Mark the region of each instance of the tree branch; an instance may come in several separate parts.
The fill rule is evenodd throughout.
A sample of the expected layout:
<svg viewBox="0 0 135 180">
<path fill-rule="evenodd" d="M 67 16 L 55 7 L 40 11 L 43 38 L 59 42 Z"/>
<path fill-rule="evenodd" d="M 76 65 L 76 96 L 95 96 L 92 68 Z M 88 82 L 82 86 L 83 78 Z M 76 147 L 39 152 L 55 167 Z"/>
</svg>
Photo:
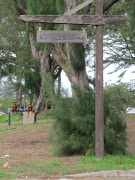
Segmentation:
<svg viewBox="0 0 135 180">
<path fill-rule="evenodd" d="M 110 9 L 113 5 L 119 1 L 120 0 L 112 0 L 110 3 L 103 8 L 103 13 L 104 13 Z"/>
<path fill-rule="evenodd" d="M 123 38 L 125 43 L 126 43 L 126 46 L 130 54 L 131 58 L 133 58 L 132 53 L 129 46 L 127 41 L 126 38 Z"/>
<path fill-rule="evenodd" d="M 62 71 L 61 67 L 58 65 L 54 68 L 53 72 L 51 72 L 52 75 L 54 79 L 57 79 L 60 75 Z M 55 71 L 57 68 L 57 74 Z"/>
<path fill-rule="evenodd" d="M 84 15 L 88 14 L 92 5 L 92 4 L 93 3 L 89 4 L 86 8 Z"/>
<path fill-rule="evenodd" d="M 65 64 L 66 64 L 67 61 L 68 63 L 68 58 L 66 54 L 65 54 L 61 45 L 57 43 L 53 44 L 53 49 L 52 47 L 51 52 L 53 56 L 53 58 L 60 66 L 66 73 L 67 75 L 67 69 Z"/>
<path fill-rule="evenodd" d="M 18 15 L 23 15 L 27 14 L 27 11 L 26 10 L 21 8 L 18 3 L 17 0 L 14 0 L 14 4 L 16 11 L 20 14 Z"/>
<path fill-rule="evenodd" d="M 0 62 L 4 68 L 6 73 L 7 73 L 9 81 L 14 85 L 14 82 L 13 82 L 11 74 L 6 67 L 6 65 Z"/>
<path fill-rule="evenodd" d="M 18 65 L 18 62 L 12 61 L 14 60 L 7 59 L 9 63 L 14 63 L 12 64 Z M 5 59 L 0 58 L 0 61 L 5 61 Z"/>
<path fill-rule="evenodd" d="M 30 23 L 29 32 L 30 41 L 31 47 L 32 55 L 34 59 L 39 60 L 40 59 L 39 55 L 39 51 L 37 51 L 35 44 L 36 43 L 35 36 L 34 27 L 32 23 Z"/>
</svg>

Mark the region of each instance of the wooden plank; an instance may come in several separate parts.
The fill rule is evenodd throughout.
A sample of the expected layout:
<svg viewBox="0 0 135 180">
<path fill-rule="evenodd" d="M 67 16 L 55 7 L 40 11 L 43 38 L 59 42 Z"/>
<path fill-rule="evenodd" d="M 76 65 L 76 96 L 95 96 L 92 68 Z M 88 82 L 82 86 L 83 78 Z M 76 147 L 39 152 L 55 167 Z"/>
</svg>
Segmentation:
<svg viewBox="0 0 135 180">
<path fill-rule="evenodd" d="M 92 1 L 94 0 L 88 0 L 84 2 L 72 9 L 65 13 L 63 14 L 66 15 L 71 15 L 75 13 L 85 7 L 94 2 Z"/>
<path fill-rule="evenodd" d="M 102 25 L 111 23 L 120 21 L 128 19 L 127 18 L 127 16 L 120 16 L 122 15 L 114 16 L 107 16 L 91 15 L 92 16 L 87 15 L 83 16 L 84 15 L 74 15 L 68 16 L 70 15 L 37 15 L 33 16 L 29 15 L 21 15 L 20 18 L 22 20 L 28 22 L 46 23 L 50 23 L 63 24 L 72 24 L 95 25 Z"/>
<path fill-rule="evenodd" d="M 86 32 L 80 31 L 56 31 L 54 30 L 50 31 L 40 30 L 42 31 L 37 31 L 37 42 L 44 43 L 85 43 L 87 40 L 87 32 L 85 31 Z"/>
<path fill-rule="evenodd" d="M 103 16 L 102 21 L 103 24 L 108 24 L 117 22 L 125 20 L 129 19 L 128 18 L 128 16 L 124 15 L 114 15 L 112 16 Z"/>
</svg>

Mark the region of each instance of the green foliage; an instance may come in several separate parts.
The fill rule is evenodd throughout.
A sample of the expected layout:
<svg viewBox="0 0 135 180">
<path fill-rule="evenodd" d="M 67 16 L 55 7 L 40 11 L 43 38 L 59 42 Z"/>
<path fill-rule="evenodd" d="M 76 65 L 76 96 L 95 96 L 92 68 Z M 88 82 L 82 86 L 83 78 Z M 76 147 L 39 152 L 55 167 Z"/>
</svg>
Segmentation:
<svg viewBox="0 0 135 180">
<path fill-rule="evenodd" d="M 30 0 L 28 1 L 27 2 L 27 9 L 29 14 L 32 15 L 36 15 L 34 14 L 41 15 L 42 15 L 45 9 L 46 8 L 47 8 L 44 3 L 44 6 L 42 2 L 44 1 L 40 0 L 33 0 L 35 1 Z"/>
<path fill-rule="evenodd" d="M 84 68 L 85 64 L 85 51 L 83 45 L 79 44 L 81 45 L 73 44 L 72 46 L 72 50 L 70 54 L 71 62 L 71 64 L 74 70 L 77 72 L 82 69 Z"/>
<path fill-rule="evenodd" d="M 16 90 L 21 89 L 26 94 L 30 95 L 32 100 L 32 98 L 35 93 L 38 97 L 39 92 L 40 78 L 39 63 L 35 61 L 32 57 L 31 52 L 29 40 L 27 38 L 27 33 L 25 33 L 26 26 L 19 20 L 17 12 L 14 5 L 14 2 L 9 0 L 4 3 L 4 2 L 0 1 L 1 5 L 1 10 L 0 14 L 2 19 L 1 21 L 0 30 L 0 43 L 1 49 L 0 51 L 2 56 L 1 57 L 0 62 L 1 60 L 0 67 L 0 76 L 2 77 L 6 76 L 7 77 L 11 77 L 8 79 L 12 82 L 12 86 L 14 86 L 14 90 L 16 93 Z M 17 1 L 21 8 L 25 8 L 25 1 L 22 2 L 19 0 Z M 18 82 L 16 81 L 19 80 Z"/>
<path fill-rule="evenodd" d="M 58 0 L 56 0 L 56 4 L 57 14 L 61 15 L 64 14 L 64 7 L 63 9 L 64 5 L 64 1 Z"/>
<path fill-rule="evenodd" d="M 14 86 L 8 81 L 4 81 L 6 80 L 2 81 L 1 79 L 0 84 L 0 99 L 1 97 L 0 102 L 1 105 L 1 99 L 15 98 L 15 93 Z"/>
<path fill-rule="evenodd" d="M 116 111 L 117 110 L 112 110 L 111 106 L 110 108 L 108 120 L 107 118 L 106 121 L 104 128 L 105 132 L 105 153 L 108 154 L 115 154 L 113 155 L 121 154 L 125 154 L 126 142 L 126 123 L 122 118 Z"/>
<path fill-rule="evenodd" d="M 71 99 L 65 97 L 61 98 L 55 98 L 55 105 L 53 109 L 56 120 L 54 120 L 52 137 L 51 138 L 51 144 L 53 141 L 53 147 L 56 151 L 53 153 L 69 155 L 74 154 L 81 154 L 94 155 L 95 143 L 95 109 L 94 94 L 93 90 L 88 90 L 84 93 L 80 92 L 79 89 L 76 89 L 77 99 L 77 103 L 72 104 Z M 105 98 L 105 123 L 104 127 L 105 131 L 105 154 L 125 154 L 126 140 L 126 124 L 117 112 L 108 105 Z"/>
<path fill-rule="evenodd" d="M 1 111 L 7 114 L 8 113 L 8 109 L 11 109 L 12 105 L 13 107 L 13 102 L 15 102 L 15 99 L 11 97 L 6 98 L 0 99 L 0 105 L 1 103 L 0 107 L 0 111 Z"/>
<path fill-rule="evenodd" d="M 114 5 L 113 5 L 107 13 L 109 15 L 113 15 L 117 14 L 122 15 L 128 15 L 128 20 L 117 23 L 110 25 L 106 25 L 105 28 L 105 33 L 106 35 L 104 39 L 104 44 L 107 48 L 106 49 L 106 54 L 108 55 L 105 62 L 107 65 L 114 64 L 116 65 L 115 71 L 121 70 L 121 77 L 125 74 L 129 67 L 133 66 L 135 62 L 135 26 L 134 19 L 135 15 L 134 4 L 135 3 L 134 0 L 129 1 L 127 0 L 122 0 L 124 1 L 119 1 Z"/>
<path fill-rule="evenodd" d="M 130 85 L 126 83 L 122 83 L 117 85 L 114 84 L 106 87 L 105 90 L 105 96 L 107 100 L 108 104 L 109 105 L 114 108 L 118 111 L 121 112 L 126 112 L 127 107 L 133 107 L 135 105 L 134 94 L 135 93 L 131 93 L 133 92 L 129 90 Z"/>
<path fill-rule="evenodd" d="M 19 121 L 22 117 L 23 116 L 17 115 L 12 115 L 11 113 L 11 122 L 15 122 Z M 8 121 L 8 116 L 4 115 L 2 116 L 0 116 L 0 123 L 7 123 Z"/>
</svg>

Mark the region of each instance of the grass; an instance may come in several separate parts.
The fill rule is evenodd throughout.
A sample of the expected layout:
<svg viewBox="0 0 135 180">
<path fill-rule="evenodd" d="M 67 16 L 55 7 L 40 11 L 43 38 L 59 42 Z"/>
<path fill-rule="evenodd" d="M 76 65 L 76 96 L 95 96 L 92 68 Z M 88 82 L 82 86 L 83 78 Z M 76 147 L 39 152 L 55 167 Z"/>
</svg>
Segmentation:
<svg viewBox="0 0 135 180">
<path fill-rule="evenodd" d="M 4 131 L 9 130 L 13 130 L 17 128 L 15 127 L 0 127 L 0 135 L 2 135 Z"/>
<path fill-rule="evenodd" d="M 0 175 L 0 179 L 4 178 L 8 179 L 12 179 L 15 178 L 15 174 L 12 172 L 7 172 L 10 170 L 6 170 L 3 168 L 1 168 L 3 165 L 4 164 L 6 163 L 4 161 L 0 161 Z"/>
<path fill-rule="evenodd" d="M 34 177 L 38 176 L 42 174 L 47 175 L 47 174 L 52 175 L 56 174 L 58 175 L 75 173 L 88 172 L 98 171 L 111 170 L 126 170 L 135 169 L 135 157 L 131 155 L 123 156 L 110 156 L 110 155 L 103 157 L 105 158 L 100 158 L 84 156 L 80 156 L 80 158 L 78 158 L 78 162 L 76 162 L 76 165 L 72 166 L 73 165 L 69 166 L 65 164 L 64 164 L 62 160 L 55 160 L 55 159 L 45 162 L 37 160 L 38 158 L 38 156 L 36 155 L 31 158 L 27 159 L 23 164 L 15 164 L 11 169 L 12 172 L 15 172 L 17 178 L 17 175 L 23 176 Z M 9 176 L 13 177 L 14 175 L 14 173 L 9 173 Z"/>
<path fill-rule="evenodd" d="M 135 157 L 131 155 L 123 156 L 112 156 L 108 155 L 103 158 L 90 157 L 84 156 L 80 157 L 78 161 L 79 161 L 79 165 L 75 168 L 79 170 L 77 171 L 94 171 L 111 170 L 126 170 L 135 169 Z"/>
<path fill-rule="evenodd" d="M 16 129 L 16 128 L 21 126 L 21 123 L 18 123 L 14 125 L 16 126 L 12 126 L 12 122 L 17 122 L 21 120 L 19 119 L 23 118 L 19 115 L 11 115 L 11 124 L 10 128 L 9 126 L 5 126 L 4 123 L 6 123 L 6 125 L 8 125 L 8 116 L 4 115 L 5 116 L 0 116 L 0 124 L 2 124 L 4 125 L 0 126 L 0 133 L 1 135 L 4 131 L 8 130 L 12 130 Z"/>
<path fill-rule="evenodd" d="M 19 121 L 22 117 L 23 116 L 17 115 L 13 115 L 9 116 L 11 117 L 11 122 L 15 122 Z M 8 115 L 2 115 L 4 116 L 0 116 L 0 123 L 7 123 L 8 121 Z"/>
<path fill-rule="evenodd" d="M 37 116 L 37 120 L 43 120 L 47 122 L 53 122 L 51 121 L 55 118 L 53 116 L 47 115 L 40 115 L 42 116 Z"/>
<path fill-rule="evenodd" d="M 6 126 L 5 127 L 4 123 L 6 123 L 6 125 L 8 125 L 8 116 L 4 115 L 5 116 L 0 116 L 0 124 L 2 124 L 4 125 L 0 126 L 0 135 L 5 131 L 9 130 L 13 130 L 19 127 L 20 128 L 24 130 L 25 131 L 26 131 L 26 127 L 29 126 L 34 126 L 37 124 L 32 124 L 22 125 L 24 124 L 20 121 L 22 118 L 22 116 L 18 115 L 11 115 L 11 126 Z M 52 118 L 49 116 L 40 116 L 40 117 L 36 119 L 41 120 L 43 120 L 43 122 L 37 125 L 41 126 L 41 129 L 43 129 L 45 128 L 42 128 L 42 124 L 49 124 L 51 122 Z M 12 125 L 12 122 L 18 122 L 16 123 Z M 38 121 L 37 122 L 38 124 Z"/>
<path fill-rule="evenodd" d="M 62 174 L 68 171 L 66 170 L 68 169 L 66 165 L 65 165 L 60 161 L 56 160 L 52 160 L 45 162 L 44 162 L 30 159 L 28 160 L 22 165 L 17 165 L 17 167 L 15 167 L 16 171 L 16 173 L 21 175 L 22 176 L 24 174 L 28 176 L 37 176 L 43 174 Z"/>
<path fill-rule="evenodd" d="M 125 117 L 128 121 L 128 118 L 130 120 L 131 119 L 135 119 L 135 114 L 126 114 Z"/>
<path fill-rule="evenodd" d="M 51 115 L 47 115 L 43 114 L 44 115 L 37 116 L 37 123 L 38 121 L 38 120 L 42 120 L 42 123 L 39 124 L 50 124 L 54 119 L 55 118 Z"/>
<path fill-rule="evenodd" d="M 6 178 L 11 179 L 15 178 L 15 174 L 13 173 L 5 172 L 4 170 L 0 170 L 0 180 L 2 178 Z"/>
</svg>

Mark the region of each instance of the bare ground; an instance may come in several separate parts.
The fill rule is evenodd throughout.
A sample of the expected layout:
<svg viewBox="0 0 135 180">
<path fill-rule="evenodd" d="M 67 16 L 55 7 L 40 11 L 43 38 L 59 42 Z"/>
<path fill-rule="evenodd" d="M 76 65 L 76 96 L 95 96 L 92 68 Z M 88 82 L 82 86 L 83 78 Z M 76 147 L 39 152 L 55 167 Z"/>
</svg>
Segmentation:
<svg viewBox="0 0 135 180">
<path fill-rule="evenodd" d="M 61 162 L 71 169 L 74 167 L 77 162 L 77 160 L 78 156 L 60 156 L 60 157 L 52 155 L 51 150 L 51 148 L 47 142 L 47 138 L 49 134 L 50 129 L 50 125 L 48 124 L 43 123 L 43 121 L 38 121 L 38 123 L 33 125 L 21 126 L 17 125 L 16 127 L 17 123 L 12 123 L 10 128 L 2 133 L 0 135 L 0 160 L 2 160 L 9 163 L 10 167 L 11 165 L 14 171 L 18 164 L 18 166 L 25 164 L 25 162 L 29 159 L 33 159 L 37 161 L 48 162 L 54 160 Z M 48 174 L 41 173 L 37 178 L 38 178 L 42 176 L 47 177 L 46 180 L 49 177 L 53 177 Z M 21 179 L 28 176 L 23 171 L 20 175 Z M 9 155 L 11 157 L 4 159 L 2 159 L 3 155 L 4 157 L 5 155 Z M 8 124 L 0 124 L 0 126 L 7 127 L 8 129 Z M 60 175 L 56 175 L 52 178 L 56 177 L 57 178 L 62 176 Z M 7 169 L 8 172 L 10 172 L 10 169 Z"/>
<path fill-rule="evenodd" d="M 127 151 L 132 153 L 135 154 L 135 115 L 131 115 L 133 114 L 129 115 L 128 115 L 126 119 L 127 125 L 127 140 L 128 138 L 127 143 Z"/>
</svg>

